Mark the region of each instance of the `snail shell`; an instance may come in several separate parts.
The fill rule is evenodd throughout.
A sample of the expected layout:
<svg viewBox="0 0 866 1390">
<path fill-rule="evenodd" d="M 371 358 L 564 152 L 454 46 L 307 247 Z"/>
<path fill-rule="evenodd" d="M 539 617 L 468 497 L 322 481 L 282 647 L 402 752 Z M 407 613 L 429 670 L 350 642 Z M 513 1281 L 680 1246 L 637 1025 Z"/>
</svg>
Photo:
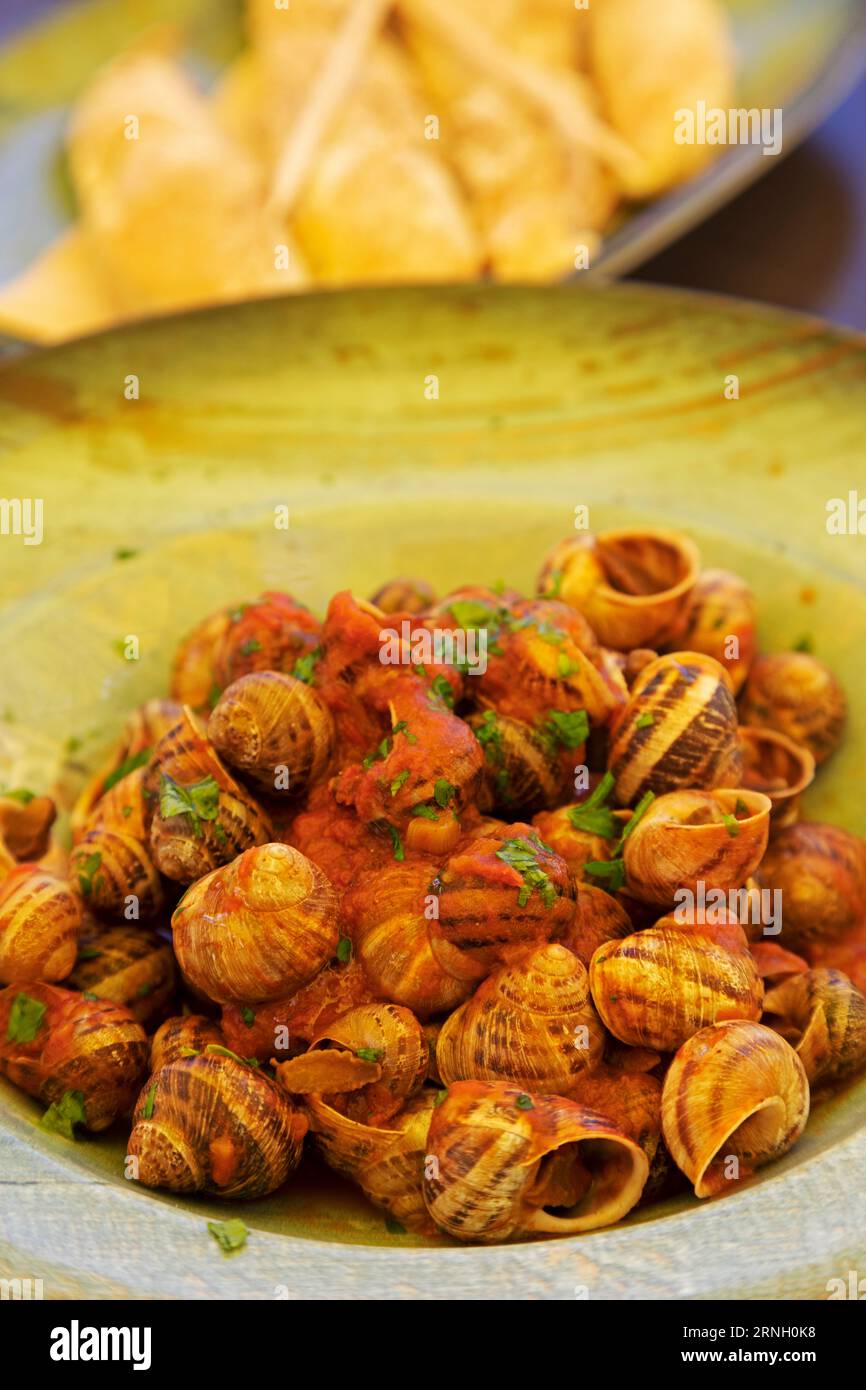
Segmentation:
<svg viewBox="0 0 866 1390">
<path fill-rule="evenodd" d="M 152 1073 L 159 1071 L 163 1066 L 193 1052 L 204 1052 L 209 1044 L 224 1045 L 226 1041 L 219 1026 L 214 1020 L 203 1015 L 188 1014 L 167 1019 L 157 1030 L 152 1039 L 150 1067 Z"/>
<path fill-rule="evenodd" d="M 436 602 L 435 591 L 426 580 L 400 577 L 387 582 L 378 589 L 371 597 L 370 602 L 382 612 L 386 614 L 421 614 Z"/>
<path fill-rule="evenodd" d="M 68 982 L 69 986 L 125 1006 L 144 1027 L 151 1026 L 163 1017 L 174 995 L 176 986 L 176 968 L 170 943 L 154 932 L 132 925 L 113 925 L 88 932 L 79 943 L 79 956 Z"/>
<path fill-rule="evenodd" d="M 436 1226 L 458 1239 L 482 1243 L 497 1242 L 528 1233 L 564 1235 L 612 1224 L 626 1214 L 639 1200 L 650 1169 L 645 1151 L 610 1120 L 563 1097 L 529 1094 L 506 1082 L 461 1081 L 451 1085 L 443 1102 L 434 1110 L 429 1132 L 423 1196 Z M 546 1207 L 569 1208 L 568 1215 L 556 1214 Z"/>
<path fill-rule="evenodd" d="M 148 785 L 149 774 L 146 766 L 141 766 L 130 772 L 109 787 L 99 799 L 90 815 L 79 827 L 75 840 L 79 840 L 90 830 L 112 830 L 147 844 L 149 829 L 155 807 L 155 798 Z"/>
<path fill-rule="evenodd" d="M 105 763 L 88 782 L 73 808 L 71 819 L 73 841 L 80 838 L 100 801 L 115 782 L 128 771 L 133 769 L 130 764 L 145 765 L 158 741 L 174 726 L 181 715 L 181 707 L 172 700 L 153 699 L 133 711 L 127 719 L 117 745 Z"/>
<path fill-rule="evenodd" d="M 449 1012 L 464 999 L 487 970 L 430 932 L 435 922 L 427 915 L 437 904 L 432 881 L 433 871 L 426 863 L 394 863 L 370 872 L 344 899 L 343 909 L 351 923 L 356 955 L 375 994 L 407 1007 L 422 1019 L 434 1014 Z"/>
<path fill-rule="evenodd" d="M 148 846 L 132 835 L 103 828 L 96 828 L 86 832 L 72 849 L 69 862 L 69 871 L 88 907 L 96 913 L 117 916 L 122 915 L 131 899 L 137 899 L 138 919 L 148 920 L 158 915 L 164 904 L 163 887 Z"/>
<path fill-rule="evenodd" d="M 589 996 L 587 971 L 572 952 L 556 944 L 531 949 L 516 962 L 497 969 L 480 985 L 473 996 L 445 1020 L 437 1041 L 437 1065 L 444 1085 L 460 1080 L 509 1081 L 535 1092 L 566 1094 L 576 1075 L 600 1061 L 604 1046 L 604 1033 Z"/>
<path fill-rule="evenodd" d="M 272 671 L 250 673 L 232 683 L 222 694 L 211 715 L 208 725 L 208 737 L 225 760 L 250 778 L 260 790 L 272 795 L 283 789 L 297 795 L 324 774 L 332 753 L 335 735 L 332 715 L 319 696 L 309 685 L 289 675 Z M 286 787 L 276 774 L 287 771 Z"/>
<path fill-rule="evenodd" d="M 477 806 L 484 812 L 500 809 L 518 808 L 529 814 L 543 807 L 551 807 L 563 798 L 565 782 L 559 760 L 533 728 L 519 720 L 489 710 L 472 713 L 467 721 L 482 744 L 484 751 L 484 765 Z"/>
<path fill-rule="evenodd" d="M 579 883 L 577 891 L 577 911 L 571 926 L 561 939 L 562 944 L 575 954 L 584 966 L 588 969 L 594 953 L 602 943 L 631 935 L 633 928 L 628 914 L 616 897 L 593 885 Z"/>
<path fill-rule="evenodd" d="M 742 726 L 739 733 L 744 759 L 743 784 L 750 789 L 764 792 L 771 800 L 771 831 L 775 831 L 798 820 L 800 797 L 813 780 L 815 773 L 815 761 L 809 749 L 795 743 L 784 735 L 770 729 Z"/>
<path fill-rule="evenodd" d="M 584 866 L 589 862 L 600 862 L 609 860 L 613 842 L 605 837 L 576 828 L 570 818 L 573 804 L 550 811 L 542 811 L 535 815 L 532 823 L 536 828 L 542 841 L 564 860 L 575 879 L 581 887 L 587 877 Z"/>
<path fill-rule="evenodd" d="M 249 849 L 228 865 L 214 871 L 188 888 L 172 918 L 174 948 L 179 964 L 192 985 L 217 1002 L 253 1004 L 288 996 L 312 979 L 335 954 L 339 940 L 338 899 L 324 874 L 310 861 L 286 844 L 273 843 Z"/>
<path fill-rule="evenodd" d="M 845 975 L 836 970 L 819 968 L 791 976 L 768 992 L 764 1002 L 765 1013 L 774 1016 L 766 1020 L 792 1044 L 803 1064 L 811 1086 L 837 1081 L 858 1071 L 866 1064 L 866 999 Z"/>
<path fill-rule="evenodd" d="M 328 964 L 306 985 L 289 997 L 252 1006 L 235 1004 L 223 1005 L 221 1026 L 227 1046 L 246 1058 L 253 1057 L 266 1064 L 273 1056 L 296 1051 L 299 1044 L 308 1044 L 334 1021 L 359 1004 L 373 1002 L 374 998 L 362 966 L 356 959 L 344 963 L 339 961 Z"/>
<path fill-rule="evenodd" d="M 180 705 L 187 705 L 199 712 L 209 711 L 216 684 L 214 672 L 214 656 L 219 643 L 231 624 L 230 610 L 222 609 L 203 620 L 184 638 L 176 652 L 171 674 L 170 691 L 173 698 Z"/>
<path fill-rule="evenodd" d="M 156 866 L 168 877 L 184 883 L 192 882 L 220 865 L 226 864 L 251 846 L 265 844 L 271 837 L 271 827 L 262 809 L 230 774 L 205 736 L 202 725 L 191 709 L 185 707 L 182 717 L 158 744 L 154 754 L 150 785 L 158 798 L 151 826 L 150 845 Z M 161 802 L 166 779 L 182 788 L 188 788 L 209 779 L 217 785 L 218 795 L 214 817 L 193 819 L 188 812 L 163 816 Z"/>
<path fill-rule="evenodd" d="M 754 594 L 748 584 L 737 575 L 725 570 L 712 569 L 701 572 L 692 591 L 686 614 L 686 625 L 678 640 L 684 649 L 703 653 L 716 659 L 726 670 L 735 694 L 741 690 L 755 657 L 757 616 Z M 736 638 L 736 647 L 731 647 L 730 638 Z M 736 651 L 736 656 L 728 656 L 729 648 Z"/>
<path fill-rule="evenodd" d="M 662 1129 L 670 1155 L 693 1184 L 697 1197 L 716 1195 L 726 1189 L 726 1183 L 749 1177 L 757 1168 L 783 1155 L 796 1142 L 806 1125 L 810 1107 L 809 1084 L 800 1058 L 779 1034 L 759 1023 L 738 1020 L 715 1023 L 692 1036 L 677 1052 L 665 1076 L 662 1098 Z"/>
<path fill-rule="evenodd" d="M 282 1085 L 292 1094 L 321 1094 L 331 1107 L 364 1124 L 379 1126 L 388 1125 L 408 1098 L 420 1089 L 427 1075 L 429 1051 L 421 1025 L 408 1009 L 390 1003 L 372 1003 L 358 1006 L 341 1015 L 314 1038 L 307 1053 L 279 1065 L 279 1075 Z M 352 1063 L 364 1062 L 377 1073 L 367 1082 L 362 1075 L 352 1076 Z M 343 1095 L 343 1068 L 348 1082 Z"/>
<path fill-rule="evenodd" d="M 49 848 L 51 827 L 56 817 L 56 809 L 52 799 L 44 796 L 32 796 L 29 801 L 23 803 L 12 797 L 0 796 L 0 876 L 5 862 L 8 868 L 16 862 L 32 862 L 42 858 Z"/>
<path fill-rule="evenodd" d="M 666 1194 L 674 1168 L 661 1137 L 661 1104 L 662 1084 L 656 1077 L 637 1070 L 632 1071 L 603 1064 L 578 1075 L 568 1093 L 568 1098 L 612 1120 L 645 1151 L 650 1166 L 649 1175 L 641 1199 L 641 1206 Z"/>
<path fill-rule="evenodd" d="M 862 915 L 866 891 L 866 842 L 841 828 L 817 822 L 799 822 L 781 829 L 773 838 L 761 863 L 758 875 L 762 888 L 780 891 L 784 913 L 783 928 L 785 945 L 794 951 L 839 940 L 856 926 Z"/>
<path fill-rule="evenodd" d="M 547 557 L 539 578 L 539 591 L 553 594 L 585 615 L 603 646 L 624 651 L 640 648 L 653 648 L 673 639 L 682 627 L 699 568 L 699 553 L 691 541 L 678 533 L 654 528 L 620 528 L 597 534 L 570 538 L 558 545 Z"/>
<path fill-rule="evenodd" d="M 742 723 L 772 728 L 809 750 L 818 764 L 824 762 L 836 748 L 841 740 L 847 715 L 847 701 L 841 686 L 831 670 L 811 655 L 799 652 L 785 652 L 761 657 L 754 663 L 741 702 Z"/>
<path fill-rule="evenodd" d="M 137 1159 L 137 1177 L 144 1185 L 184 1192 L 200 1191 L 223 1197 L 245 1199 L 264 1196 L 279 1188 L 299 1164 L 307 1121 L 292 1105 L 286 1093 L 259 1070 L 218 1052 L 209 1051 L 169 1062 L 148 1079 L 139 1097 L 127 1150 L 128 1157 Z"/>
<path fill-rule="evenodd" d="M 297 660 L 315 651 L 320 638 L 320 625 L 308 609 L 288 594 L 272 591 L 251 603 L 241 605 L 229 614 L 229 623 L 216 643 L 213 655 L 213 674 L 215 683 L 221 690 L 252 671 L 291 672 Z"/>
<path fill-rule="evenodd" d="M 702 789 L 740 785 L 742 766 L 736 707 L 726 672 L 714 659 L 700 653 L 681 651 L 661 657 L 644 668 L 633 684 L 628 702 L 617 721 L 608 753 L 608 767 L 615 779 L 614 798 L 621 807 L 631 805 L 649 790 L 658 796 L 681 788 Z"/>
<path fill-rule="evenodd" d="M 750 790 L 720 790 L 708 791 L 680 791 L 657 797 L 625 842 L 623 855 L 628 892 L 642 901 L 670 906 L 679 890 L 696 892 L 698 880 L 704 882 L 706 892 L 715 889 L 725 891 L 742 886 L 760 863 L 767 847 L 771 803 L 765 795 Z"/>
<path fill-rule="evenodd" d="M 700 928 L 674 928 L 659 926 L 599 946 L 590 965 L 590 983 L 593 1000 L 606 1027 L 621 1041 L 635 1047 L 646 1047 L 665 1052 L 675 1051 L 690 1037 L 711 1023 L 734 1018 L 758 1021 L 762 1015 L 763 985 L 754 962 L 747 949 L 730 950 L 700 933 Z"/>
<path fill-rule="evenodd" d="M 142 1081 L 147 1063 L 148 1043 L 143 1029 L 127 1009 L 102 999 L 89 1000 L 77 992 L 35 982 L 22 989 L 17 983 L 0 991 L 0 1071 L 22 1089 L 47 1105 L 60 1100 L 66 1091 L 82 1092 L 85 1127 L 93 1131 L 105 1129 L 119 1116 L 129 1113 Z M 29 999 L 44 1005 L 46 1010 L 31 1042 L 23 1043 L 9 1038 L 10 1015 L 16 999 L 23 991 Z"/>
<path fill-rule="evenodd" d="M 33 864 L 23 864 L 12 869 L 0 884 L 0 982 L 25 983 L 36 980 L 55 981 L 67 977 L 75 964 L 78 936 L 82 919 L 80 901 L 65 881 Z"/>
</svg>

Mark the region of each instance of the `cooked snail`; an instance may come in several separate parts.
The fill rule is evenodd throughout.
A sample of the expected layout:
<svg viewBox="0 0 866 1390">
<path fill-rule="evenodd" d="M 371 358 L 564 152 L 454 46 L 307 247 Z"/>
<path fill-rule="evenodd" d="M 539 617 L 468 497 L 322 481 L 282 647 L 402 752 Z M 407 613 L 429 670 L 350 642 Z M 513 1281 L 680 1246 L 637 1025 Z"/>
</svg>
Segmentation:
<svg viewBox="0 0 866 1390">
<path fill-rule="evenodd" d="M 763 1004 L 767 1020 L 796 1050 L 812 1087 L 837 1081 L 866 1067 L 866 998 L 840 970 L 813 969 L 787 978 L 767 993 Z"/>
<path fill-rule="evenodd" d="M 103 1130 L 131 1109 L 147 1066 L 148 1046 L 144 1031 L 127 1009 L 106 1000 L 88 998 L 74 991 L 34 981 L 21 988 L 17 983 L 0 990 L 0 1072 L 29 1094 L 49 1105 L 61 1103 L 70 1092 L 77 1101 L 76 1117 L 88 1130 Z"/>
<path fill-rule="evenodd" d="M 762 861 L 768 839 L 771 802 L 764 794 L 748 790 L 718 790 L 710 791 L 680 791 L 657 797 L 626 840 L 623 853 L 627 891 L 642 901 L 671 906 L 680 891 L 696 894 L 699 881 L 707 893 L 714 890 L 728 891 L 742 886 Z"/>
<path fill-rule="evenodd" d="M 307 608 L 289 595 L 278 592 L 270 592 L 253 602 L 240 605 L 229 613 L 229 621 L 216 642 L 213 654 L 213 676 L 215 685 L 220 691 L 251 671 L 272 671 L 292 673 L 304 658 L 310 659 L 317 648 L 321 633 L 320 625 Z"/>
<path fill-rule="evenodd" d="M 334 725 L 329 709 L 310 685 L 287 674 L 271 671 L 249 673 L 233 683 L 220 695 L 208 722 L 208 738 L 227 763 L 250 779 L 260 791 L 271 795 L 283 793 L 299 794 L 324 774 L 334 746 Z"/>
<path fill-rule="evenodd" d="M 430 584 L 423 579 L 409 578 L 397 578 L 381 586 L 371 597 L 371 603 L 387 614 L 421 614 L 435 603 L 435 592 Z"/>
<path fill-rule="evenodd" d="M 97 824 L 91 819 L 102 798 L 122 779 L 132 772 L 149 764 L 155 746 L 181 716 L 181 707 L 172 700 L 154 699 L 133 711 L 127 720 L 118 742 L 108 759 L 88 783 L 73 808 L 71 820 L 73 839 L 79 838 L 88 823 Z"/>
<path fill-rule="evenodd" d="M 126 1007 L 143 1026 L 149 1027 L 163 1018 L 175 992 L 177 974 L 171 944 L 154 932 L 132 925 L 104 926 L 87 932 L 80 939 L 76 964 L 68 979 L 69 986 Z"/>
<path fill-rule="evenodd" d="M 866 842 L 839 827 L 815 822 L 800 822 L 784 828 L 774 837 L 760 865 L 759 876 L 762 887 L 780 892 L 783 905 L 783 933 L 785 945 L 795 951 L 814 944 L 837 941 L 854 928 L 862 917 L 866 900 Z"/>
<path fill-rule="evenodd" d="M 174 949 L 181 969 L 192 984 L 218 1003 L 255 1003 L 286 997 L 310 981 L 335 954 L 340 936 L 337 897 L 323 873 L 300 853 L 287 845 L 275 843 L 249 849 L 223 868 L 212 871 L 189 888 L 172 916 Z"/>
<path fill-rule="evenodd" d="M 588 970 L 594 952 L 602 943 L 630 935 L 633 929 L 629 916 L 617 898 L 600 888 L 580 882 L 577 889 L 577 911 L 570 927 L 561 939 L 562 944 L 574 953 Z"/>
<path fill-rule="evenodd" d="M 215 653 L 232 620 L 230 610 L 223 609 L 207 617 L 190 632 L 177 649 L 172 669 L 170 689 L 172 697 L 179 705 L 186 705 L 203 714 L 208 712 L 219 692 L 214 670 Z"/>
<path fill-rule="evenodd" d="M 563 768 L 555 746 L 529 725 L 490 709 L 469 715 L 468 721 L 484 751 L 484 766 L 478 804 L 481 811 L 504 810 L 519 808 L 529 813 L 543 807 L 553 806 L 567 794 L 570 778 Z"/>
<path fill-rule="evenodd" d="M 151 851 L 157 868 L 168 877 L 189 884 L 218 866 L 228 863 L 247 848 L 266 843 L 272 834 L 269 821 L 254 799 L 232 777 L 205 736 L 204 729 L 192 710 L 186 707 L 179 721 L 160 741 L 154 753 L 149 784 L 157 798 L 150 834 Z"/>
<path fill-rule="evenodd" d="M 56 816 L 56 808 L 51 798 L 44 796 L 36 796 L 26 793 L 23 800 L 13 796 L 0 795 L 0 875 L 5 867 L 10 868 L 16 863 L 37 861 L 48 851 L 50 830 Z"/>
<path fill-rule="evenodd" d="M 133 1159 L 132 1175 L 146 1186 L 185 1192 L 202 1191 L 215 1196 L 242 1199 L 264 1196 L 282 1186 L 299 1163 L 307 1121 L 292 1105 L 286 1093 L 261 1071 L 209 1043 L 202 1052 L 172 1060 L 150 1076 L 139 1096 L 127 1149 L 127 1163 Z"/>
<path fill-rule="evenodd" d="M 741 717 L 744 724 L 772 728 L 810 751 L 816 763 L 821 764 L 831 755 L 841 740 L 847 715 L 847 701 L 841 686 L 829 668 L 810 654 L 803 652 L 784 652 L 760 657 L 753 666 L 741 702 Z"/>
<path fill-rule="evenodd" d="M 599 1062 L 604 1048 L 604 1032 L 589 996 L 589 984 L 585 968 L 571 951 L 560 945 L 552 944 L 531 949 L 512 963 L 496 969 L 444 1023 L 437 1039 L 436 1061 L 444 1085 L 460 1080 L 510 1081 L 532 1092 L 567 1094 L 577 1074 Z"/>
<path fill-rule="evenodd" d="M 373 1002 L 378 997 L 372 990 L 363 967 L 356 959 L 336 960 L 323 967 L 311 981 L 289 997 L 254 1005 L 226 1004 L 222 1005 L 221 1026 L 228 1047 L 246 1057 L 253 1057 L 263 1063 L 297 1051 L 308 1044 L 334 1021 L 358 1005 Z"/>
<path fill-rule="evenodd" d="M 754 595 L 750 587 L 738 576 L 726 570 L 705 570 L 698 576 L 687 607 L 685 628 L 679 636 L 680 645 L 685 649 L 705 654 L 716 659 L 726 671 L 734 693 L 738 694 L 746 680 L 755 657 L 757 615 Z"/>
<path fill-rule="evenodd" d="M 164 890 L 150 848 L 144 841 L 124 832 L 99 827 L 85 832 L 73 847 L 69 861 L 69 871 L 87 907 L 97 914 L 136 920 L 149 920 L 158 915 L 164 904 Z"/>
<path fill-rule="evenodd" d="M 10 870 L 0 882 L 0 982 L 57 981 L 67 977 L 75 964 L 78 935 L 82 920 L 80 901 L 67 882 L 35 864 L 21 864 Z"/>
<path fill-rule="evenodd" d="M 800 1058 L 779 1034 L 759 1023 L 736 1020 L 716 1023 L 693 1035 L 678 1051 L 665 1076 L 662 1098 L 662 1125 L 665 1142 L 675 1162 L 693 1184 L 697 1197 L 718 1195 L 727 1185 L 750 1177 L 757 1168 L 785 1154 L 798 1139 L 807 1122 L 810 1105 L 809 1084 Z"/>
<path fill-rule="evenodd" d="M 628 702 L 618 718 L 609 748 L 608 768 L 615 780 L 614 799 L 619 806 L 631 805 L 649 791 L 659 795 L 682 789 L 707 789 L 740 785 L 743 759 L 738 736 L 737 712 L 728 678 L 722 667 L 712 658 L 699 653 L 680 651 L 661 657 L 644 668 L 632 686 Z"/>
<path fill-rule="evenodd" d="M 775 831 L 798 820 L 800 798 L 815 776 L 815 760 L 809 750 L 772 729 L 742 726 L 739 733 L 744 758 L 743 785 L 749 789 L 764 792 L 771 800 L 771 830 Z"/>
<path fill-rule="evenodd" d="M 702 933 L 700 925 L 684 929 L 661 925 L 599 946 L 592 959 L 590 971 L 591 996 L 605 1026 L 617 1039 L 634 1047 L 646 1047 L 673 1053 L 689 1038 L 709 1024 L 730 1019 L 760 1020 L 764 988 L 743 934 L 738 949 L 729 949 Z"/>
<path fill-rule="evenodd" d="M 699 557 L 696 547 L 682 535 L 658 529 L 621 528 L 594 535 L 587 534 L 564 541 L 549 554 L 539 577 L 539 591 L 563 600 L 584 615 L 604 646 L 625 651 L 637 648 L 655 648 L 678 637 L 684 626 L 688 603 L 698 575 Z"/>
<path fill-rule="evenodd" d="M 219 1026 L 213 1019 L 197 1014 L 188 1014 L 167 1019 L 157 1030 L 151 1042 L 150 1071 L 154 1074 L 167 1064 L 185 1056 L 205 1052 L 209 1044 L 220 1046 L 225 1045 L 226 1041 Z"/>
<path fill-rule="evenodd" d="M 527 1234 L 570 1234 L 608 1225 L 622 1218 L 639 1200 L 650 1169 L 645 1151 L 611 1120 L 562 1097 L 532 1094 L 505 1082 L 462 1081 L 451 1085 L 443 1102 L 434 1110 L 428 1138 L 428 1160 L 425 1168 L 424 1199 L 436 1226 L 458 1239 L 484 1244 Z"/>
</svg>

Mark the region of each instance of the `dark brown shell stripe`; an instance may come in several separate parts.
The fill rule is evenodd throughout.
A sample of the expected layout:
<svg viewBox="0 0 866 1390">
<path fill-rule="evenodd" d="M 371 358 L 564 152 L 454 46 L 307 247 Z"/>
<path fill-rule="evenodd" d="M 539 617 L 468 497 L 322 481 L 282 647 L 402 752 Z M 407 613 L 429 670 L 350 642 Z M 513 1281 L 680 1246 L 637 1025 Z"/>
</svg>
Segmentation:
<svg viewBox="0 0 866 1390">
<path fill-rule="evenodd" d="M 3 954 L 14 958 L 18 938 L 26 946 L 26 939 L 36 932 L 51 945 L 52 953 L 77 936 L 79 924 L 79 912 L 66 884 L 48 874 L 21 874 L 0 902 L 0 926 L 3 932 Z"/>
</svg>

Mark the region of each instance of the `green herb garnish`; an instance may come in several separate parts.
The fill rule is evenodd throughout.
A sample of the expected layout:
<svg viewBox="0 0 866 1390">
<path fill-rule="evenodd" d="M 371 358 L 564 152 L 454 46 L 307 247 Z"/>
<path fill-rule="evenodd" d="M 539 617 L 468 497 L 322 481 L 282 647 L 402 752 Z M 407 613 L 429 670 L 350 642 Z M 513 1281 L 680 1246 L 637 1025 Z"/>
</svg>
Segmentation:
<svg viewBox="0 0 866 1390">
<path fill-rule="evenodd" d="M 649 790 L 641 798 L 633 812 L 623 831 L 620 843 L 620 847 L 630 835 L 643 818 L 655 798 L 655 794 Z"/>
<path fill-rule="evenodd" d="M 356 1050 L 356 1056 L 361 1060 L 372 1063 L 380 1062 L 382 1054 L 380 1050 L 369 1048 L 361 1048 Z"/>
<path fill-rule="evenodd" d="M 549 909 L 556 900 L 556 890 L 547 873 L 540 866 L 537 858 L 538 850 L 545 848 L 539 839 L 535 836 L 528 838 L 518 838 L 507 840 L 496 852 L 496 856 L 518 872 L 523 879 L 523 885 L 518 894 L 518 905 L 523 908 L 529 900 L 533 891 L 537 890 L 545 908 Z"/>
<path fill-rule="evenodd" d="M 346 963 L 351 959 L 352 951 L 352 947 L 351 938 L 344 936 L 340 936 L 337 946 L 336 953 L 337 959 L 342 963 Z"/>
<path fill-rule="evenodd" d="M 7 1040 L 22 1043 L 28 1043 L 33 1041 L 42 1024 L 46 1011 L 46 1005 L 20 992 L 14 999 L 7 1024 Z"/>
<path fill-rule="evenodd" d="M 40 1127 L 54 1133 L 58 1133 L 71 1140 L 75 1138 L 75 1125 L 85 1122 L 84 1096 L 82 1091 L 65 1091 L 59 1101 L 52 1103 L 40 1119 Z"/>
<path fill-rule="evenodd" d="M 242 655 L 247 656 L 259 651 L 262 649 L 261 644 L 257 639 L 252 638 L 244 641 L 241 645 L 239 650 Z"/>
<path fill-rule="evenodd" d="M 84 862 L 78 869 L 77 874 L 80 891 L 85 898 L 90 896 L 93 886 L 93 880 L 94 876 L 101 865 L 101 852 L 95 852 L 87 857 Z"/>
<path fill-rule="evenodd" d="M 229 1255 L 241 1249 L 246 1245 L 249 1233 L 243 1221 L 238 1218 L 232 1218 L 225 1221 L 209 1221 L 206 1228 L 220 1246 L 225 1256 Z"/>
<path fill-rule="evenodd" d="M 255 1022 L 255 1012 L 250 1006 L 244 1006 L 241 1011 L 242 1020 L 245 1026 L 249 1028 L 253 1026 Z"/>
<path fill-rule="evenodd" d="M 738 797 L 735 803 L 735 813 L 737 816 L 742 815 L 748 815 L 748 808 L 746 804 L 742 799 Z"/>
<path fill-rule="evenodd" d="M 416 805 L 412 809 L 412 815 L 432 821 L 438 822 L 438 813 L 433 807 L 426 803 Z"/>
<path fill-rule="evenodd" d="M 517 1107 L 522 1110 L 528 1110 L 534 1108 L 534 1104 L 530 1095 L 522 1092 L 516 1099 L 515 1103 Z"/>
<path fill-rule="evenodd" d="M 295 662 L 291 675 L 307 684 L 313 684 L 315 669 L 322 655 L 322 647 L 317 647 L 312 651 L 302 656 Z"/>
<path fill-rule="evenodd" d="M 584 864 L 584 870 L 592 876 L 605 880 L 605 887 L 611 892 L 617 892 L 624 886 L 625 878 L 624 861 L 618 857 L 607 861 L 589 861 Z"/>
<path fill-rule="evenodd" d="M 739 823 L 734 815 L 728 814 L 724 814 L 722 819 L 727 831 L 728 835 L 734 838 L 739 834 Z"/>
<path fill-rule="evenodd" d="M 409 770 L 407 769 L 399 773 L 393 780 L 390 785 L 390 793 L 392 797 L 396 796 L 402 787 L 408 779 L 410 775 Z"/>
<path fill-rule="evenodd" d="M 205 1051 L 216 1055 L 228 1057 L 242 1065 L 253 1068 L 258 1068 L 259 1064 L 258 1060 L 254 1058 L 243 1058 L 223 1045 L 210 1043 L 206 1045 Z"/>
<path fill-rule="evenodd" d="M 201 821 L 214 822 L 219 814 L 219 786 L 211 775 L 197 782 L 184 786 L 162 773 L 160 785 L 160 815 L 166 819 L 176 815 L 189 816 L 196 839 L 202 836 Z"/>
<path fill-rule="evenodd" d="M 606 772 L 601 780 L 585 801 L 569 809 L 568 816 L 570 822 L 575 829 L 609 839 L 615 839 L 619 832 L 619 824 L 611 809 L 605 804 L 614 787 L 614 778 L 610 772 Z"/>
<path fill-rule="evenodd" d="M 635 722 L 635 728 L 640 729 L 651 727 L 654 723 L 654 717 L 651 713 L 647 712 L 638 716 Z"/>
<path fill-rule="evenodd" d="M 442 809 L 446 809 L 457 793 L 457 788 L 445 779 L 438 779 L 434 786 L 434 799 L 437 805 Z"/>
<path fill-rule="evenodd" d="M 111 773 L 103 781 L 102 789 L 104 793 L 108 791 L 125 776 L 148 763 L 152 754 L 153 749 L 149 747 L 141 750 L 137 753 L 129 756 Z"/>
<path fill-rule="evenodd" d="M 585 742 L 589 733 L 589 721 L 585 710 L 564 711 L 552 710 L 546 719 L 541 732 L 544 739 L 555 746 L 559 745 L 568 749 L 575 749 Z"/>
<path fill-rule="evenodd" d="M 392 1216 L 388 1215 L 385 1219 L 385 1227 L 389 1234 L 406 1234 L 406 1228 Z"/>
<path fill-rule="evenodd" d="M 794 643 L 792 650 L 796 652 L 800 652 L 810 654 L 814 652 L 814 640 L 811 635 L 805 634 Z"/>
<path fill-rule="evenodd" d="M 450 709 L 454 709 L 455 699 L 454 691 L 449 681 L 442 674 L 438 674 L 431 684 L 431 692 L 436 696 Z"/>
<path fill-rule="evenodd" d="M 35 793 L 27 789 L 19 788 L 21 789 L 13 789 L 3 792 L 3 796 L 16 801 L 23 805 L 29 804 L 35 797 Z"/>
</svg>

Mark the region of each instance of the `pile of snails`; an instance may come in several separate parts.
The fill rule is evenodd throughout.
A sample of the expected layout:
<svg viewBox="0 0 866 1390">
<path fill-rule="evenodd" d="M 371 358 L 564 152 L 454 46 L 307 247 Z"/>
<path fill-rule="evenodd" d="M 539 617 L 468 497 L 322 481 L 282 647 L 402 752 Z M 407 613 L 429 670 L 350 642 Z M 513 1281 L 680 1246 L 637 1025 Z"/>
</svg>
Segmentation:
<svg viewBox="0 0 866 1390">
<path fill-rule="evenodd" d="M 800 796 L 843 737 L 847 701 L 834 674 L 808 651 L 758 652 L 754 595 L 738 575 L 702 568 L 696 546 L 676 532 L 634 528 L 573 536 L 547 556 L 535 595 L 469 585 L 439 599 L 423 581 L 395 579 L 367 601 L 337 592 L 321 624 L 298 600 L 277 591 L 206 618 L 179 647 L 168 694 L 131 713 L 115 749 L 72 806 L 70 851 L 54 835 L 55 802 L 20 790 L 0 799 L 0 1072 L 46 1105 L 49 1127 L 67 1135 L 131 1121 L 125 1175 L 148 1186 L 238 1199 L 272 1194 L 294 1174 L 306 1144 L 406 1230 L 482 1243 L 593 1230 L 691 1185 L 699 1198 L 727 1193 L 793 1146 L 806 1126 L 811 1103 L 866 1067 L 866 843 L 845 829 L 800 820 Z"/>
</svg>

